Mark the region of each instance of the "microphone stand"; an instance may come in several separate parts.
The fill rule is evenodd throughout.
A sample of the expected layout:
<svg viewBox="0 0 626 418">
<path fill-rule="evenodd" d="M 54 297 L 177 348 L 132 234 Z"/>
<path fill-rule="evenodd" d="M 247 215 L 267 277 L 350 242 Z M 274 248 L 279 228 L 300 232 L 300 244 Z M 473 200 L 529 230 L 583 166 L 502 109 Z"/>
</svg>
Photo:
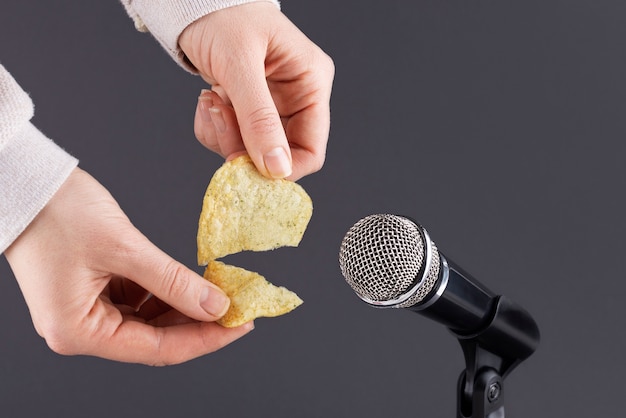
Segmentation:
<svg viewBox="0 0 626 418">
<path fill-rule="evenodd" d="M 451 330 L 459 342 L 463 351 L 466 363 L 466 368 L 459 377 L 457 387 L 457 418 L 504 418 L 504 379 L 513 369 L 534 352 L 538 345 L 540 336 L 536 323 L 525 310 L 504 296 L 498 296 L 496 300 L 491 318 L 486 326 L 476 333 L 469 335 L 463 335 Z"/>
</svg>

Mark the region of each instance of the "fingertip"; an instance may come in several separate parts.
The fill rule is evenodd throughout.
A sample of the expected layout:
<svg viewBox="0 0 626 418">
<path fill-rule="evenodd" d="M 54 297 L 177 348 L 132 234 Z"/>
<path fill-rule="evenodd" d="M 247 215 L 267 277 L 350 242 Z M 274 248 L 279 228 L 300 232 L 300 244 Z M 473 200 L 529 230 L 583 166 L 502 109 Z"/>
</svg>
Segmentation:
<svg viewBox="0 0 626 418">
<path fill-rule="evenodd" d="M 227 311 L 230 305 L 230 300 L 226 294 L 222 290 L 215 286 L 208 286 L 201 290 L 200 301 L 200 305 L 206 312 L 215 317 L 218 318 L 222 317 Z"/>
<path fill-rule="evenodd" d="M 265 153 L 263 156 L 264 167 L 270 177 L 276 179 L 282 179 L 290 176 L 293 170 L 291 157 L 288 152 L 284 147 L 278 146 Z"/>
<path fill-rule="evenodd" d="M 214 132 L 214 128 L 212 123 L 209 109 L 213 105 L 209 98 L 202 95 L 198 97 L 194 118 L 194 133 L 197 140 L 210 149 L 210 141 L 209 139 L 215 136 Z"/>
<path fill-rule="evenodd" d="M 213 106 L 213 101 L 211 96 L 201 95 L 198 99 L 198 103 L 196 112 L 200 117 L 203 122 L 208 124 L 213 122 L 210 111 Z"/>
</svg>

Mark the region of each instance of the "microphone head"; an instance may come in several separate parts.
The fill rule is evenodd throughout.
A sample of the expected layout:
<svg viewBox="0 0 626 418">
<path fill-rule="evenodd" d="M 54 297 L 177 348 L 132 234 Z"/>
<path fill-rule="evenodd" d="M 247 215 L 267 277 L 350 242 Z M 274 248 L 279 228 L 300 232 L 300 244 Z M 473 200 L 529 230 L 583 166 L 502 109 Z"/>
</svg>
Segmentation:
<svg viewBox="0 0 626 418">
<path fill-rule="evenodd" d="M 395 215 L 383 214 L 375 214 L 362 219 L 352 226 L 345 236 L 340 247 L 339 260 L 341 271 L 347 282 L 361 299 L 374 306 L 403 308 L 418 304 L 432 291 L 438 279 L 441 262 L 438 251 L 425 230 L 419 225 L 407 218 Z"/>
</svg>

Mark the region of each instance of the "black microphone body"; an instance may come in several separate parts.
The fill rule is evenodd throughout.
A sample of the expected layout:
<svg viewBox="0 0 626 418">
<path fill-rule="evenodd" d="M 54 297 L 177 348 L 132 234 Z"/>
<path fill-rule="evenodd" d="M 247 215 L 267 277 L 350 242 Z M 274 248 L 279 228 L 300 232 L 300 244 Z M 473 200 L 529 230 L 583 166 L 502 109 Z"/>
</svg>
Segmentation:
<svg viewBox="0 0 626 418">
<path fill-rule="evenodd" d="M 496 295 L 440 253 L 442 267 L 438 281 L 435 287 L 423 301 L 408 308 L 445 325 L 455 333 L 461 335 L 473 334 L 481 329 L 488 322 L 496 300 Z"/>
<path fill-rule="evenodd" d="M 482 347 L 500 356 L 514 360 L 515 364 L 531 355 L 537 347 L 540 336 L 538 328 L 534 320 L 527 311 L 507 297 L 495 294 L 440 253 L 443 267 L 438 285 L 446 289 L 437 288 L 424 301 L 410 307 L 408 309 L 441 323 L 449 328 L 458 339 L 463 340 L 476 339 Z M 506 373 L 511 372 L 512 366 Z"/>
</svg>

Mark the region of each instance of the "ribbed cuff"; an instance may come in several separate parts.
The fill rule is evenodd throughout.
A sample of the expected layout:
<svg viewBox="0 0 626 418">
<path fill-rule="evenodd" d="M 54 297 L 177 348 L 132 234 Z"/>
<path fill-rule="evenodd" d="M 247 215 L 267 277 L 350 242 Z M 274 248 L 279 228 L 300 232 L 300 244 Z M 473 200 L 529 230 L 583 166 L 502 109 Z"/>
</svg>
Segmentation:
<svg viewBox="0 0 626 418">
<path fill-rule="evenodd" d="M 0 150 L 0 191 L 1 195 L 0 204 L 0 253 L 4 252 L 9 245 L 21 234 L 48 202 L 77 165 L 78 161 L 63 150 L 39 131 L 39 130 L 29 122 L 18 132 Z"/>
<path fill-rule="evenodd" d="M 184 54 L 178 45 L 178 39 L 186 27 L 198 19 L 212 12 L 239 5 L 260 1 L 268 1 L 280 8 L 279 0 L 122 0 L 130 17 L 134 20 L 136 28 L 141 31 L 149 31 L 158 41 L 179 65 L 193 73 L 198 73 L 184 58 Z"/>
</svg>

